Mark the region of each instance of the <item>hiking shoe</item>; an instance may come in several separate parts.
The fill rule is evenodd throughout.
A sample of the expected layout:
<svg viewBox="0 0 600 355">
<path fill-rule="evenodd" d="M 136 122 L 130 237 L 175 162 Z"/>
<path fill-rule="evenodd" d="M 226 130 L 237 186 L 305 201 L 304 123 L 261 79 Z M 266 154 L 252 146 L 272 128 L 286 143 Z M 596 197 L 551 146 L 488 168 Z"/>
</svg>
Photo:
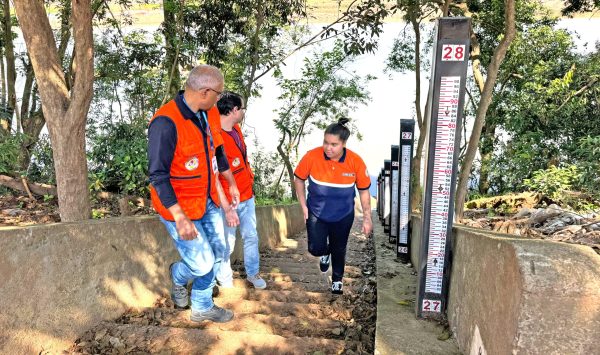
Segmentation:
<svg viewBox="0 0 600 355">
<path fill-rule="evenodd" d="M 255 274 L 257 275 L 247 277 L 247 281 L 251 283 L 256 289 L 264 289 L 268 286 L 267 285 L 265 280 L 261 278 L 259 274 Z"/>
<path fill-rule="evenodd" d="M 328 271 L 330 263 L 330 255 L 325 255 L 320 257 L 320 261 L 319 264 L 321 272 L 325 273 L 326 272 Z"/>
<path fill-rule="evenodd" d="M 176 285 L 173 279 L 172 270 L 174 263 L 169 266 L 169 271 L 172 284 L 171 289 L 171 297 L 174 304 L 175 308 L 183 309 L 188 308 L 189 300 L 188 291 L 186 287 L 182 286 Z"/>
<path fill-rule="evenodd" d="M 224 323 L 229 321 L 233 319 L 234 315 L 232 311 L 216 306 L 218 305 L 213 305 L 212 309 L 202 312 L 192 310 L 191 314 L 190 319 L 195 322 L 199 322 L 207 320 L 219 323 Z"/>
<path fill-rule="evenodd" d="M 343 294 L 343 285 L 342 281 L 333 281 L 331 287 L 331 292 L 334 294 Z"/>
</svg>

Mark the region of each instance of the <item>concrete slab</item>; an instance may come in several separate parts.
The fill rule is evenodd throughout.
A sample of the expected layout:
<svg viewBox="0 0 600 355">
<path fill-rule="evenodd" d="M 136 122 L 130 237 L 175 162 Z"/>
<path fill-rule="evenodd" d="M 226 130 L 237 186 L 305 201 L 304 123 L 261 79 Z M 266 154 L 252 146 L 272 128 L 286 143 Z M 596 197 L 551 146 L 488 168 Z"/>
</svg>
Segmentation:
<svg viewBox="0 0 600 355">
<path fill-rule="evenodd" d="M 396 261 L 394 249 L 389 243 L 375 212 L 373 216 L 377 272 L 377 314 L 375 344 L 375 354 L 381 355 L 388 354 L 460 354 L 456 340 L 452 337 L 448 338 L 449 334 L 447 328 L 437 322 L 417 319 L 415 315 L 415 304 L 417 284 L 417 278 L 416 271 L 410 266 Z"/>
</svg>

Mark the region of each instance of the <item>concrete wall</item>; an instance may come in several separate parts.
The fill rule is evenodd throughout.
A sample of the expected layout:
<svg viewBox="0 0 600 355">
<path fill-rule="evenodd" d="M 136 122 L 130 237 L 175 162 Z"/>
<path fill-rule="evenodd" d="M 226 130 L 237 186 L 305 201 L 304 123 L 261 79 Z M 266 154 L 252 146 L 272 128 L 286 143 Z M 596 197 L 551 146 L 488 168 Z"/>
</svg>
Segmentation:
<svg viewBox="0 0 600 355">
<path fill-rule="evenodd" d="M 480 348 L 488 354 L 600 354 L 600 260 L 600 256 L 589 247 L 548 241 L 526 239 L 456 225 L 453 230 L 454 250 L 449 300 L 447 313 L 449 322 L 461 349 L 465 354 L 478 353 Z M 419 227 L 413 229 L 413 247 L 420 244 L 420 218 L 413 217 L 412 222 Z M 418 250 L 413 250 L 413 263 L 417 266 Z"/>
<path fill-rule="evenodd" d="M 179 257 L 157 216 L 147 216 L 86 221 L 81 223 L 65 223 L 15 228 L 0 228 L 0 353 L 13 354 L 39 353 L 44 350 L 58 351 L 68 347 L 77 336 L 103 319 L 115 319 L 129 307 L 151 306 L 159 296 L 167 294 L 169 285 L 168 265 Z M 305 226 L 299 205 L 257 208 L 257 218 L 262 249 L 275 246 L 288 235 L 296 233 Z"/>
</svg>

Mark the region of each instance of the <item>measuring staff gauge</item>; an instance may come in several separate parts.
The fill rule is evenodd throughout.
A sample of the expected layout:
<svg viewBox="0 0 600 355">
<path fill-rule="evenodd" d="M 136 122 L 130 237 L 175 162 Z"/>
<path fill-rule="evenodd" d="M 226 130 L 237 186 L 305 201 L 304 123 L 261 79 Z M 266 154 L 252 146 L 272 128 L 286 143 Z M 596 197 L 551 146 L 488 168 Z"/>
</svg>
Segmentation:
<svg viewBox="0 0 600 355">
<path fill-rule="evenodd" d="M 390 223 L 389 241 L 392 245 L 397 243 L 398 230 L 399 208 L 398 194 L 399 184 L 399 146 L 393 144 L 391 147 L 391 194 L 390 198 L 391 202 Z"/>
<path fill-rule="evenodd" d="M 460 129 L 463 113 L 466 77 L 470 39 L 470 19 L 453 17 L 438 19 L 436 27 L 436 41 L 430 86 L 431 101 L 429 123 L 429 141 L 425 192 L 422 215 L 421 238 L 421 250 L 419 262 L 419 279 L 417 309 L 417 317 L 441 318 L 445 311 L 450 277 L 452 248 L 451 239 L 454 205 L 454 198 L 460 137 Z"/>
<path fill-rule="evenodd" d="M 389 235 L 390 229 L 390 219 L 391 201 L 390 196 L 391 198 L 390 188 L 391 164 L 391 160 L 384 160 L 384 181 L 383 185 L 384 207 L 383 205 L 384 211 L 384 233 Z"/>
<path fill-rule="evenodd" d="M 402 263 L 406 263 L 410 262 L 410 227 L 411 205 L 410 207 L 411 195 L 410 189 L 411 181 L 411 173 L 414 142 L 414 132 L 415 120 L 401 119 L 399 167 L 400 173 L 398 195 L 399 206 L 398 207 L 399 214 L 398 233 L 397 245 L 396 246 L 397 257 Z"/>
</svg>

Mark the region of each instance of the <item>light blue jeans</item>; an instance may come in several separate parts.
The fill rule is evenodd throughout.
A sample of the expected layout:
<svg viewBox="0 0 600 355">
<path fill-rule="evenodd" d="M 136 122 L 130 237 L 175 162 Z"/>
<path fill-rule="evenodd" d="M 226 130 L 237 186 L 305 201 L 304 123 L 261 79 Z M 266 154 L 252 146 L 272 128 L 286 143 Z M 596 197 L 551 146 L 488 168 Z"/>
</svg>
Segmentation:
<svg viewBox="0 0 600 355">
<path fill-rule="evenodd" d="M 168 221 L 160 217 L 173 241 L 182 259 L 173 265 L 171 277 L 176 285 L 187 286 L 188 282 L 192 281 L 191 306 L 193 310 L 202 312 L 213 308 L 212 291 L 216 281 L 215 277 L 219 271 L 225 251 L 225 237 L 223 227 L 223 219 L 219 208 L 209 198 L 204 216 L 200 219 L 192 221 L 195 225 L 199 233 L 195 239 L 187 241 L 180 238 L 177 231 L 175 222 Z"/>
<path fill-rule="evenodd" d="M 241 202 L 238 207 L 237 212 L 240 222 L 239 228 L 243 243 L 244 266 L 248 276 L 254 276 L 258 274 L 259 270 L 259 241 L 256 227 L 255 198 L 253 197 L 248 200 Z M 226 249 L 224 258 L 219 272 L 217 275 L 217 279 L 221 285 L 231 285 L 233 274 L 230 263 L 230 256 L 234 249 L 236 238 L 236 233 L 237 227 L 229 227 L 224 222 L 224 227 L 226 239 Z M 224 212 L 222 210 L 223 216 L 223 221 L 225 222 Z"/>
</svg>

